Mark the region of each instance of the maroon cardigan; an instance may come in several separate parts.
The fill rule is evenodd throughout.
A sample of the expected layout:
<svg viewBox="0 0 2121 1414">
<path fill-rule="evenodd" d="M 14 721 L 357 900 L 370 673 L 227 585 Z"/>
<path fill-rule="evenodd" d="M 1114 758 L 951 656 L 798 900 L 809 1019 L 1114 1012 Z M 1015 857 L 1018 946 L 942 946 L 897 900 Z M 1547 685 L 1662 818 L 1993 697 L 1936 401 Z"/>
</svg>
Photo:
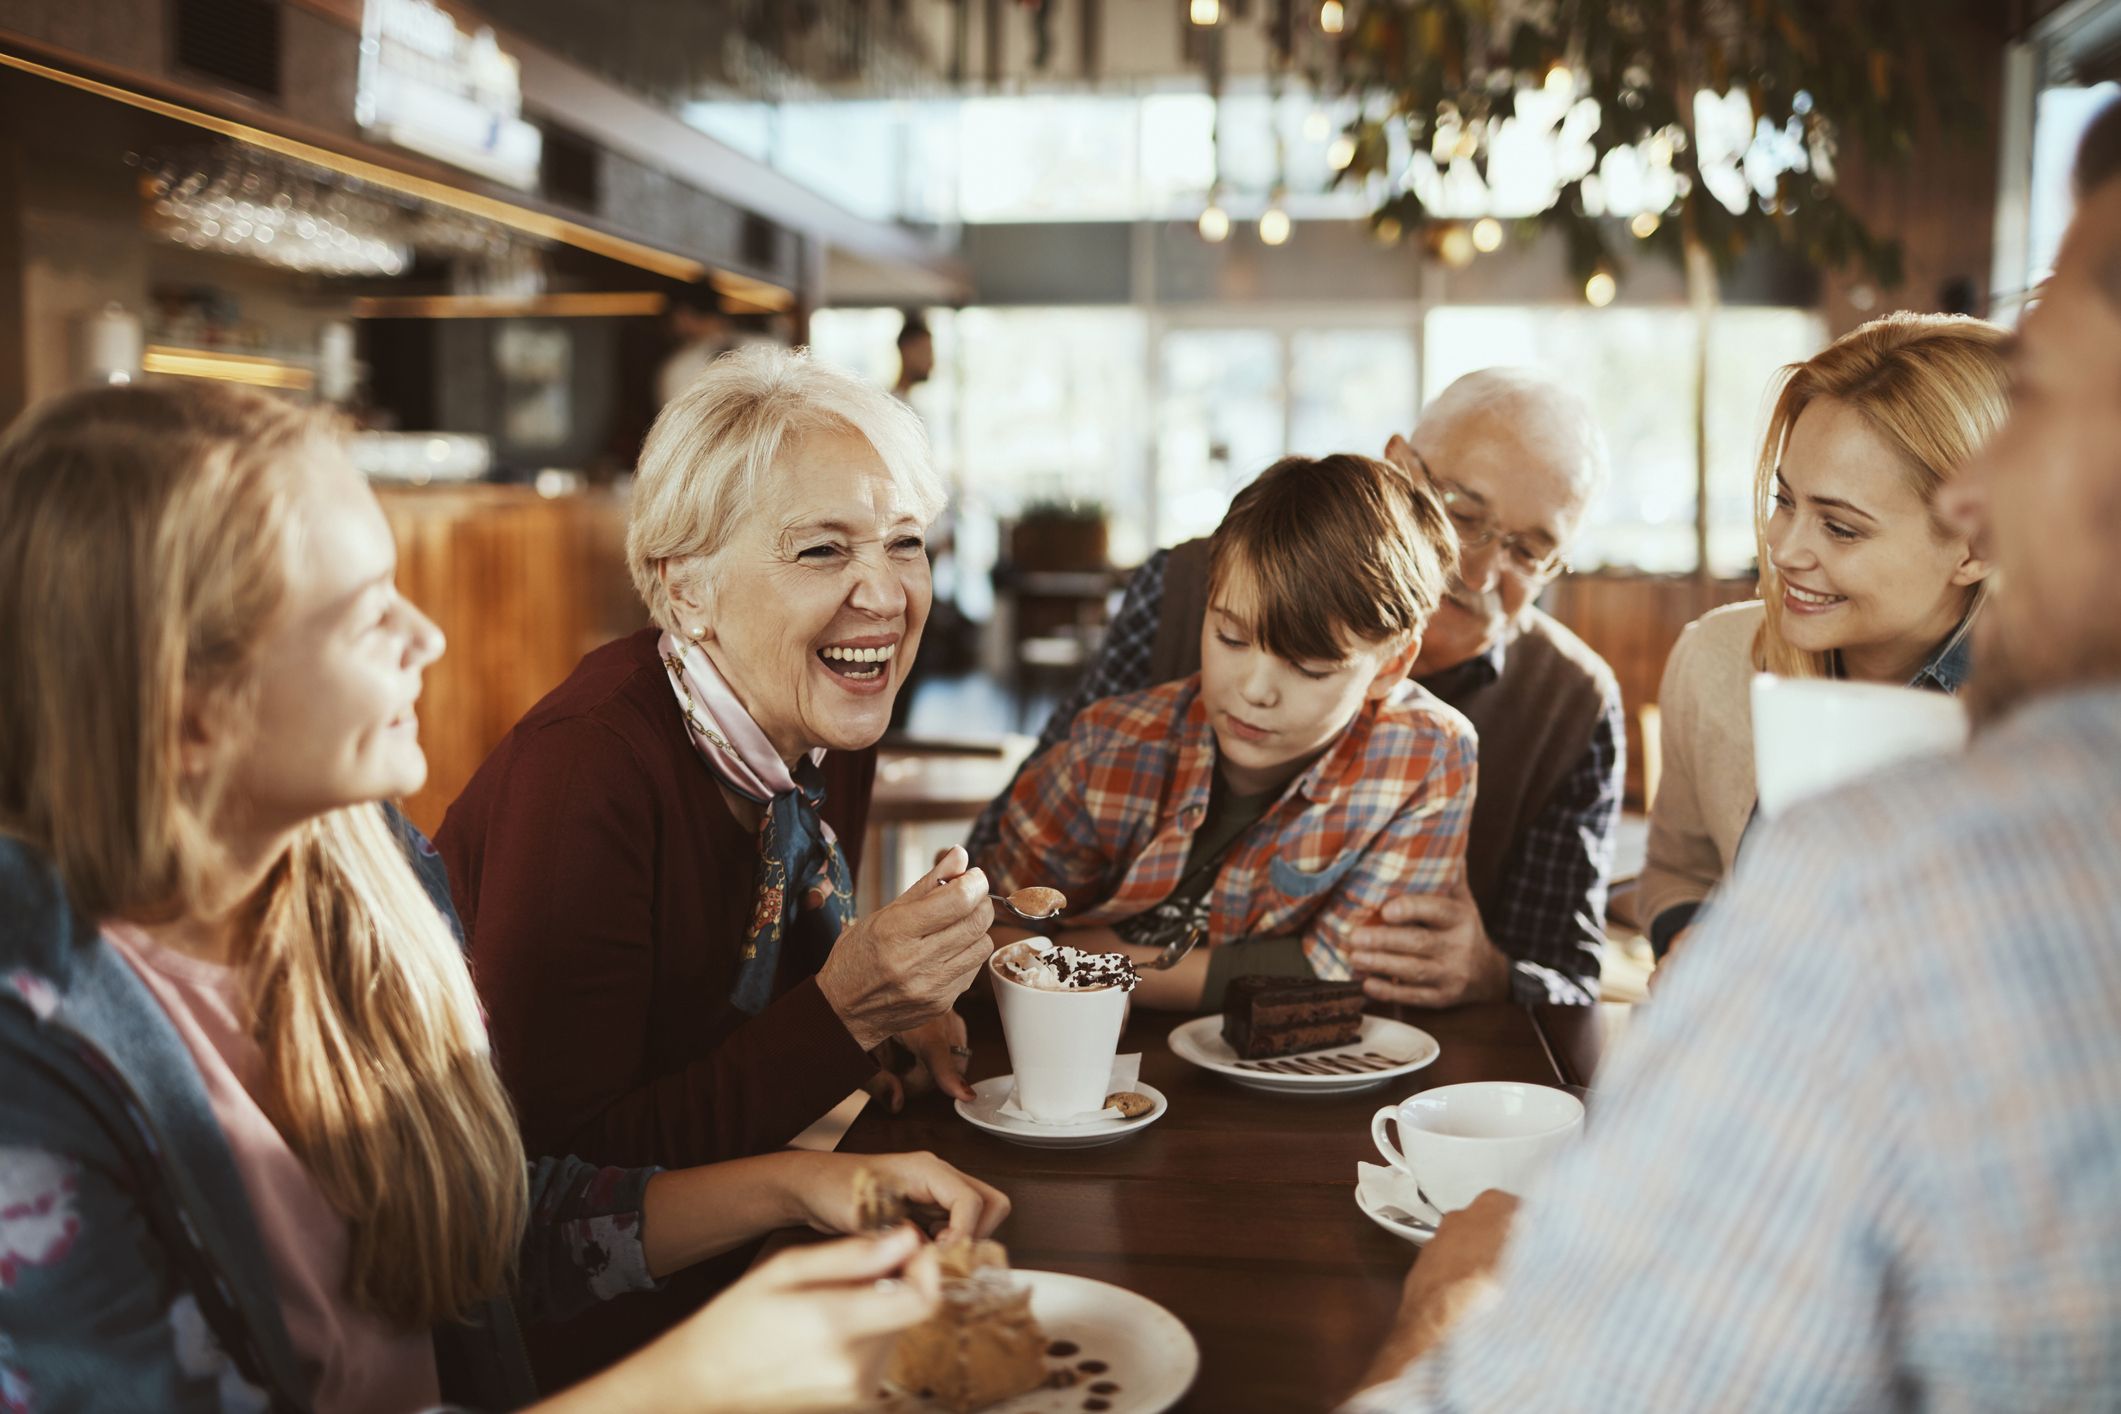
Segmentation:
<svg viewBox="0 0 2121 1414">
<path fill-rule="evenodd" d="M 577 1155 L 600 1164 L 691 1166 L 779 1148 L 876 1072 L 809 976 L 782 971 L 775 1000 L 754 1018 L 728 1004 L 739 955 L 752 915 L 757 838 L 735 818 L 689 740 L 651 628 L 599 647 L 510 731 L 450 808 L 436 836 L 466 933 L 499 1069 L 517 1107 L 528 1152 Z M 825 816 L 856 867 L 874 772 L 874 750 L 827 756 Z"/>
</svg>

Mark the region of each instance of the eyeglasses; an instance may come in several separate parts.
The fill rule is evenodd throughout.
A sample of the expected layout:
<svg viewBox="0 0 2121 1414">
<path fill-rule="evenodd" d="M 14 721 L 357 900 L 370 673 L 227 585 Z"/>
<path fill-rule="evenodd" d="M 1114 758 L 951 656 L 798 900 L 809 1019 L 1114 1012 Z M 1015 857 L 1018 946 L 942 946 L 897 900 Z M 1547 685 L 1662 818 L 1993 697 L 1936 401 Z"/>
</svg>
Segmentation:
<svg viewBox="0 0 2121 1414">
<path fill-rule="evenodd" d="M 1478 549 L 1500 540 L 1507 568 L 1527 582 L 1541 582 L 1567 571 L 1569 564 L 1559 548 L 1541 548 L 1538 543 L 1519 533 L 1503 534 L 1491 515 L 1479 505 L 1479 498 L 1465 488 L 1437 476 L 1419 452 L 1408 448 L 1451 520 L 1463 549 Z"/>
</svg>

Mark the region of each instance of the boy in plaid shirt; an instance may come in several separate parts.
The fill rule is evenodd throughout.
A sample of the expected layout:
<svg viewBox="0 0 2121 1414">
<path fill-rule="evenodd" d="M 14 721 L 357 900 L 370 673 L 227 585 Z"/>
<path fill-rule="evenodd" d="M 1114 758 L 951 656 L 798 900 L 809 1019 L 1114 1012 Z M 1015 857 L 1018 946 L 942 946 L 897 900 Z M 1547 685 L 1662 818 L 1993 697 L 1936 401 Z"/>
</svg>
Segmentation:
<svg viewBox="0 0 2121 1414">
<path fill-rule="evenodd" d="M 1457 552 L 1454 534 L 1435 495 L 1389 463 L 1345 454 L 1282 459 L 1241 491 L 1215 534 L 1199 674 L 1094 704 L 1079 715 L 1065 741 L 1032 763 L 1011 792 L 993 854 L 981 861 L 997 893 L 1043 884 L 1066 893 L 1065 942 L 1147 959 L 1162 945 L 1201 927 L 1204 942 L 1175 969 L 1145 974 L 1134 998 L 1145 1005 L 1190 1009 L 1218 1006 L 1228 978 L 1251 972 L 1349 979 L 1349 938 L 1390 896 L 1447 890 L 1461 879 L 1475 782 L 1475 733 L 1463 717 L 1405 679 Z M 997 946 L 1026 934 L 997 926 Z"/>
</svg>

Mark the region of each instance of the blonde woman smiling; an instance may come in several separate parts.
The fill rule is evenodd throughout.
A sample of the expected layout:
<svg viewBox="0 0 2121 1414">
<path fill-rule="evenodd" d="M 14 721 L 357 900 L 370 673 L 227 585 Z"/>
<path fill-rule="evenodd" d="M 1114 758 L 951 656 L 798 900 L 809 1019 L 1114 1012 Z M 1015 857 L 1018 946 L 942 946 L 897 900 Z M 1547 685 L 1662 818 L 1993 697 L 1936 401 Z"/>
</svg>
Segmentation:
<svg viewBox="0 0 2121 1414">
<path fill-rule="evenodd" d="M 1861 326 L 1810 360 L 1787 369 L 1758 464 L 1755 495 L 1761 598 L 1715 611 L 1687 628 L 1669 658 L 1660 693 L 1664 760 L 1640 891 L 1653 944 L 1663 956 L 1682 945 L 1694 915 L 1732 866 L 1756 804 L 1748 682 L 1755 672 L 1840 678 L 1956 692 L 1967 675 L 1969 633 L 1989 586 L 1991 565 L 1937 510 L 1939 492 L 2003 421 L 2007 411 L 2006 334 L 1995 326 L 1965 317 L 1898 314 Z"/>
<path fill-rule="evenodd" d="M 790 1153 L 682 1173 L 542 1159 L 527 1171 L 513 1113 L 494 1068 L 433 850 L 381 801 L 418 789 L 426 774 L 414 707 L 442 636 L 393 586 L 394 549 L 379 507 L 327 424 L 257 392 L 105 389 L 46 403 L 0 440 L 0 1406 L 42 1409 L 412 1411 L 450 1400 L 515 1409 L 535 1398 L 510 1297 L 538 1319 L 631 1291 L 782 1224 L 852 1230 L 854 1159 Z M 874 1284 L 912 1259 L 916 1237 L 906 1230 L 770 1262 L 639 1358 L 555 1400 L 550 1409 L 777 1409 L 835 1404 L 872 1393 L 885 1339 L 933 1305 L 926 1261 L 895 1289 Z M 1007 1200 L 930 1157 L 884 1160 L 894 1179 L 950 1208 L 960 1230 L 991 1228 Z"/>
</svg>

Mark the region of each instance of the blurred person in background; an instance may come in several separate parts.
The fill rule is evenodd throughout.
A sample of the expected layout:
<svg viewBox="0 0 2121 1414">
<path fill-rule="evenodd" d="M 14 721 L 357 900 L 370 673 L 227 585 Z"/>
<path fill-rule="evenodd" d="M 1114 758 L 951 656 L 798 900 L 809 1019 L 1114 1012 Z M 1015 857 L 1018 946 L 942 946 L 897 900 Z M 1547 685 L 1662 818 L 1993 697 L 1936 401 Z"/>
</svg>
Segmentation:
<svg viewBox="0 0 2121 1414">
<path fill-rule="evenodd" d="M 719 295 L 708 282 L 702 281 L 681 289 L 670 301 L 667 324 L 675 346 L 664 358 L 657 372 L 657 407 L 668 406 L 705 372 L 711 361 L 735 345 L 735 336 Z"/>
</svg>

